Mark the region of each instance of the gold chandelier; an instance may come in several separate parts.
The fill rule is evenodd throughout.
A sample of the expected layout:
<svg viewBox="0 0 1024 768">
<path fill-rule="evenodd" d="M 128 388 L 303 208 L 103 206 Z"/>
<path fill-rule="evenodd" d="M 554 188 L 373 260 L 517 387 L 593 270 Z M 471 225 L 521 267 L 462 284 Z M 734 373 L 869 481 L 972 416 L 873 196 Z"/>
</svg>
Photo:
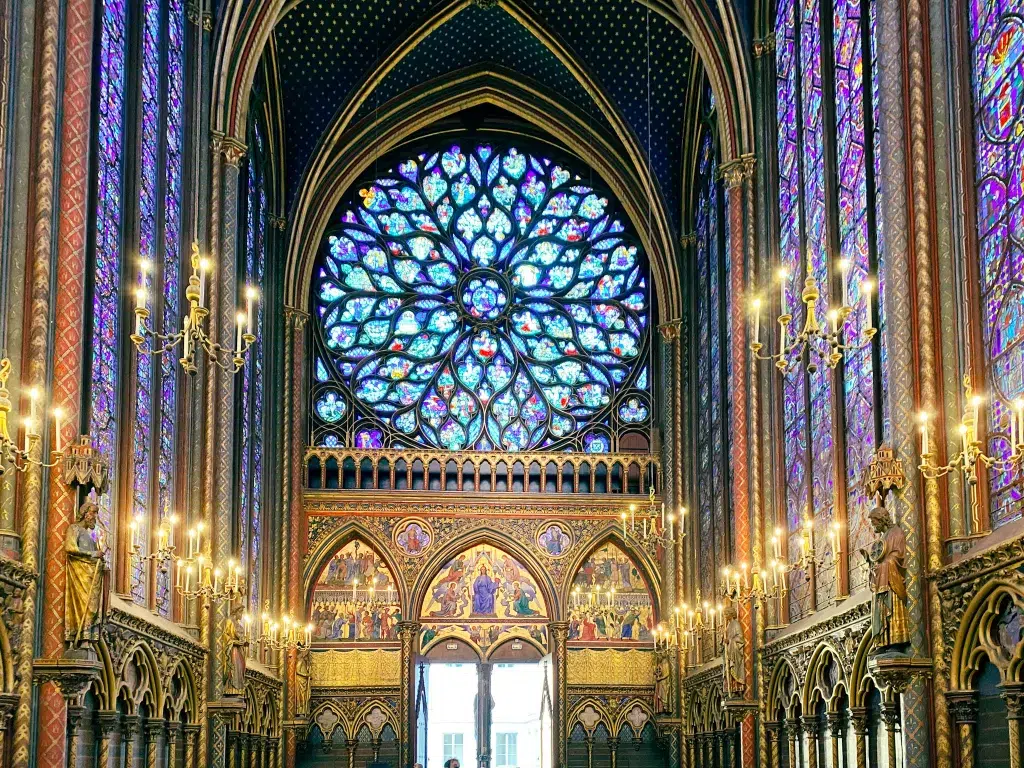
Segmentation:
<svg viewBox="0 0 1024 768">
<path fill-rule="evenodd" d="M 807 273 L 801 295 L 805 308 L 804 328 L 791 337 L 789 328 L 794 318 L 787 296 L 788 271 L 783 267 L 778 270 L 778 280 L 780 291 L 780 313 L 776 319 L 780 327 L 778 354 L 761 354 L 764 347 L 760 340 L 760 321 L 762 300 L 756 296 L 752 302 L 754 333 L 750 348 L 755 360 L 772 360 L 782 375 L 792 372 L 807 353 L 807 371 L 813 373 L 818 369 L 818 361 L 822 361 L 830 368 L 835 368 L 848 350 L 859 349 L 869 344 L 877 332 L 872 320 L 871 296 L 875 284 L 867 278 L 859 283 L 860 293 L 866 306 L 867 328 L 862 331 L 862 340 L 850 339 L 845 323 L 853 311 L 849 300 L 849 280 L 850 262 L 846 259 L 839 260 L 838 267 L 842 282 L 842 305 L 826 311 L 827 323 L 823 326 L 816 315 L 816 307 L 821 297 L 821 292 L 811 270 L 811 253 L 808 252 Z"/>
<path fill-rule="evenodd" d="M 156 333 L 147 323 L 150 316 L 148 305 L 147 278 L 153 265 L 146 259 L 140 265 L 139 284 L 136 288 L 135 329 L 130 338 L 140 351 L 159 357 L 181 345 L 181 356 L 178 360 L 187 374 L 195 374 L 197 370 L 195 358 L 197 350 L 202 351 L 209 360 L 224 370 L 235 374 L 244 366 L 246 354 L 256 339 L 254 332 L 254 307 L 258 294 L 254 286 L 247 285 L 244 289 L 246 308 L 236 314 L 236 340 L 232 350 L 213 340 L 203 326 L 210 313 L 206 305 L 208 281 L 212 272 L 210 259 L 200 256 L 198 242 L 193 242 L 191 257 L 192 272 L 185 293 L 190 307 L 182 319 L 182 330 L 171 334 Z"/>
</svg>

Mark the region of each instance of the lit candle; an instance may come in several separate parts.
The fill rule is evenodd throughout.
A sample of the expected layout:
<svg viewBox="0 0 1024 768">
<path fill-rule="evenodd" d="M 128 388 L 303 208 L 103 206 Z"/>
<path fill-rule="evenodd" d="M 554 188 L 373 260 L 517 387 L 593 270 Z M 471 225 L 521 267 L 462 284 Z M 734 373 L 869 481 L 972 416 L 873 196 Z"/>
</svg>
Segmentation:
<svg viewBox="0 0 1024 768">
<path fill-rule="evenodd" d="M 928 422 L 929 418 L 926 412 L 922 411 L 919 416 L 919 419 L 921 424 L 922 446 L 922 456 L 928 456 L 930 452 L 929 437 L 929 431 Z"/>
<path fill-rule="evenodd" d="M 680 627 L 680 609 L 678 605 L 674 609 L 674 625 L 676 630 L 678 631 Z"/>
<path fill-rule="evenodd" d="M 776 527 L 775 534 L 773 538 L 775 549 L 775 555 L 776 559 L 781 559 L 781 542 L 782 532 L 781 528 Z"/>
<path fill-rule="evenodd" d="M 960 424 L 959 430 L 961 434 L 963 451 L 966 460 L 969 454 L 969 436 L 970 430 L 967 424 Z"/>
<path fill-rule="evenodd" d="M 184 592 L 190 592 L 191 581 L 193 570 L 192 566 L 188 566 L 185 571 L 185 583 Z"/>
<path fill-rule="evenodd" d="M 178 559 L 176 563 L 176 586 L 179 590 L 182 586 L 183 572 L 183 560 Z"/>
<path fill-rule="evenodd" d="M 807 533 L 808 554 L 814 552 L 814 545 L 813 538 L 814 534 L 813 527 L 813 520 L 809 516 L 805 523 L 805 529 Z"/>
<path fill-rule="evenodd" d="M 136 308 L 136 316 L 135 335 L 142 336 L 144 331 L 143 324 L 143 314 L 146 308 L 146 293 L 145 289 L 140 287 L 136 291 L 136 297 L 137 301 Z"/>
<path fill-rule="evenodd" d="M 204 527 L 204 523 L 200 522 L 196 524 L 196 537 L 195 546 L 197 555 L 201 550 L 201 533 Z"/>
<path fill-rule="evenodd" d="M 305 645 L 307 646 L 311 645 L 312 633 L 313 628 L 312 624 L 307 624 L 305 628 Z"/>
<path fill-rule="evenodd" d="M 214 593 L 218 593 L 219 581 L 222 574 L 221 570 L 218 568 L 213 571 L 214 582 L 213 580 L 213 589 Z"/>
<path fill-rule="evenodd" d="M 748 582 L 747 563 L 743 562 L 740 566 L 742 577 L 742 586 L 745 590 L 748 586 Z"/>
<path fill-rule="evenodd" d="M 832 329 L 833 335 L 838 335 L 838 330 L 839 312 L 834 309 L 829 311 L 828 316 L 832 324 Z"/>
<path fill-rule="evenodd" d="M 636 510 L 635 504 L 630 504 L 629 510 L 630 514 L 630 519 L 631 531 L 635 531 L 635 508 Z"/>
<path fill-rule="evenodd" d="M 615 592 L 615 588 L 610 588 L 608 594 L 608 604 L 611 608 L 614 604 Z"/>
<path fill-rule="evenodd" d="M 840 554 L 839 541 L 839 529 L 840 527 L 838 522 L 833 522 L 833 523 L 830 529 L 830 542 L 834 559 L 838 560 Z"/>
<path fill-rule="evenodd" d="M 760 297 L 753 300 L 754 326 L 754 344 L 759 344 L 760 313 L 761 303 Z"/>
<path fill-rule="evenodd" d="M 668 536 L 669 540 L 674 540 L 674 516 L 669 513 L 668 518 Z"/>
<path fill-rule="evenodd" d="M 841 274 L 842 282 L 842 307 L 849 307 L 848 279 L 850 264 L 848 259 L 843 258 L 839 260 L 839 270 Z"/>
<path fill-rule="evenodd" d="M 40 395 L 39 387 L 33 387 L 29 390 L 30 412 L 29 421 L 34 422 L 37 415 L 37 406 Z"/>
<path fill-rule="evenodd" d="M 665 510 L 665 506 L 664 501 L 661 505 L 661 526 L 663 530 L 665 527 L 666 515 Z"/>
<path fill-rule="evenodd" d="M 694 628 L 694 611 L 690 610 L 688 613 L 688 629 L 692 632 Z"/>
<path fill-rule="evenodd" d="M 771 566 L 773 577 L 773 589 L 778 589 L 778 562 L 773 559 Z"/>
<path fill-rule="evenodd" d="M 202 258 L 199 262 L 200 292 L 199 293 L 199 306 L 201 307 L 205 306 L 206 286 L 207 278 L 211 265 L 209 258 Z"/>
<path fill-rule="evenodd" d="M 789 314 L 787 305 L 786 282 L 789 274 L 785 268 L 779 268 L 778 273 L 780 288 L 780 314 L 784 316 Z"/>
<path fill-rule="evenodd" d="M 729 594 L 731 585 L 730 582 L 730 568 L 728 566 L 723 567 L 722 572 L 725 582 L 725 592 Z"/>
<path fill-rule="evenodd" d="M 972 440 L 977 438 L 979 433 L 980 417 L 980 409 L 983 399 L 980 395 L 974 395 L 971 399 L 972 413 L 973 417 L 972 432 Z"/>
<path fill-rule="evenodd" d="M 187 533 L 188 540 L 187 549 L 187 558 L 192 559 L 195 553 L 194 540 L 196 533 L 195 529 L 189 529 Z"/>
<path fill-rule="evenodd" d="M 626 536 L 626 518 L 627 516 L 625 512 L 621 513 L 622 526 L 622 530 L 623 540 L 625 540 Z"/>
<path fill-rule="evenodd" d="M 239 312 L 236 316 L 237 329 L 236 336 L 236 357 L 240 357 L 242 352 L 242 338 L 245 325 L 247 321 L 246 317 L 243 313 Z"/>
<path fill-rule="evenodd" d="M 646 539 L 647 535 L 647 520 L 645 516 L 642 521 L 643 527 L 643 535 Z"/>
</svg>

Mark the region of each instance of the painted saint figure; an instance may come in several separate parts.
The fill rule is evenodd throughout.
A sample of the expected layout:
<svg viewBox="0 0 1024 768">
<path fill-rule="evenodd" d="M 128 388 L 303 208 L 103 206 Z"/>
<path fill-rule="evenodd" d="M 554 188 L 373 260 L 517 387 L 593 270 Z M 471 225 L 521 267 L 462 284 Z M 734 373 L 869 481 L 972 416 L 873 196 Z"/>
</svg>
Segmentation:
<svg viewBox="0 0 1024 768">
<path fill-rule="evenodd" d="M 473 591 L 472 614 L 478 616 L 495 616 L 495 596 L 500 584 L 500 579 L 489 576 L 486 565 L 480 564 L 479 574 L 473 584 Z"/>
<path fill-rule="evenodd" d="M 76 522 L 68 527 L 65 541 L 66 565 L 65 609 L 65 637 L 71 648 L 77 648 L 86 640 L 92 639 L 94 630 L 100 619 L 104 577 L 106 569 L 103 558 L 106 547 L 96 530 L 98 507 L 93 501 L 85 501 L 80 508 Z"/>
<path fill-rule="evenodd" d="M 880 538 L 874 542 L 869 550 L 860 550 L 869 566 L 872 595 L 870 628 L 873 646 L 878 652 L 909 645 L 910 637 L 907 608 L 906 571 L 906 536 L 900 527 L 892 523 L 888 510 L 881 506 L 876 506 L 869 515 L 869 519 Z"/>
</svg>

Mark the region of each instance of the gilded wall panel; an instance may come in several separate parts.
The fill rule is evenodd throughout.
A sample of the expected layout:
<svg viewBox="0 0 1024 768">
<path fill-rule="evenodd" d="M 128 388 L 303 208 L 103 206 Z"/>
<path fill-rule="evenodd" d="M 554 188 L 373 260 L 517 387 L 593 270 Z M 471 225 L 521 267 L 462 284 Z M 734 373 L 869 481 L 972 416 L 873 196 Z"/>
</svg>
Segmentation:
<svg viewBox="0 0 1024 768">
<path fill-rule="evenodd" d="M 633 649 L 623 651 L 612 649 L 587 649 L 570 650 L 567 660 L 567 679 L 570 686 L 631 686 L 653 685 L 654 677 L 654 655 L 652 651 Z"/>
<path fill-rule="evenodd" d="M 312 684 L 316 687 L 377 687 L 396 686 L 400 685 L 401 665 L 401 652 L 382 649 L 373 650 L 319 651 L 312 654 Z"/>
</svg>

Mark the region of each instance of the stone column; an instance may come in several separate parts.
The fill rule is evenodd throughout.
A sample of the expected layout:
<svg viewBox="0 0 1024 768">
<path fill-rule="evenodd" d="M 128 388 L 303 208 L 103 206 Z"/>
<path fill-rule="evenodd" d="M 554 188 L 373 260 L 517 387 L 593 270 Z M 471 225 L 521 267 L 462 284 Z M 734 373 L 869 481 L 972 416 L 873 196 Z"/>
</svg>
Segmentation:
<svg viewBox="0 0 1024 768">
<path fill-rule="evenodd" d="M 477 740 L 478 762 L 479 768 L 489 768 L 491 761 L 491 734 L 493 703 L 491 692 L 491 675 L 493 667 L 490 663 L 480 663 L 478 667 L 479 673 L 477 704 Z"/>
<path fill-rule="evenodd" d="M 867 708 L 860 707 L 851 709 L 851 717 L 855 740 L 856 756 L 856 768 L 867 768 L 868 729 L 869 727 L 868 712 Z"/>
<path fill-rule="evenodd" d="M 803 730 L 806 737 L 806 741 L 807 759 L 806 764 L 807 768 L 817 768 L 818 746 L 817 742 L 819 733 L 817 716 L 805 716 L 801 718 Z"/>
<path fill-rule="evenodd" d="M 788 763 L 791 768 L 798 768 L 799 743 L 800 726 L 798 721 L 794 720 L 787 720 L 785 727 L 788 743 Z"/>
<path fill-rule="evenodd" d="M 612 737 L 608 739 L 608 744 L 610 752 L 610 764 L 611 768 L 617 768 L 617 752 L 619 745 L 619 739 L 616 737 Z"/>
<path fill-rule="evenodd" d="M 135 716 L 123 716 L 121 721 L 120 740 L 124 754 L 124 768 L 142 768 L 141 766 L 137 766 L 135 758 L 135 738 L 140 726 L 139 719 Z"/>
<path fill-rule="evenodd" d="M 1008 728 L 1010 759 L 1010 768 L 1021 768 L 1021 753 L 1020 740 L 1021 726 L 1020 722 L 1024 717 L 1024 684 L 1005 684 L 1002 696 L 1006 704 L 1008 719 Z"/>
<path fill-rule="evenodd" d="M 403 714 L 400 718 L 401 730 L 399 737 L 399 745 L 400 749 L 399 764 L 404 766 L 412 762 L 411 758 L 416 752 L 416 733 L 415 682 L 415 658 L 418 652 L 418 636 L 421 624 L 414 621 L 402 621 L 396 626 L 401 645 L 400 710 Z"/>
<path fill-rule="evenodd" d="M 355 768 L 355 753 L 358 743 L 356 739 L 352 738 L 346 740 L 346 746 L 348 753 L 348 768 Z"/>
<path fill-rule="evenodd" d="M 13 694 L 0 694 L 0 765 L 6 766 L 4 759 L 7 753 L 9 741 L 9 736 L 13 715 L 17 707 L 18 697 Z"/>
<path fill-rule="evenodd" d="M 881 714 L 885 726 L 887 741 L 888 768 L 898 768 L 897 755 L 897 728 L 899 723 L 900 717 L 899 705 L 900 699 L 896 697 L 888 700 L 883 703 Z"/>
<path fill-rule="evenodd" d="M 553 685 L 552 730 L 555 741 L 554 762 L 556 768 L 565 768 L 567 764 L 567 744 L 568 736 L 566 732 L 567 724 L 567 655 L 568 621 L 552 622 L 547 625 L 549 644 L 552 653 Z"/>
<path fill-rule="evenodd" d="M 185 768 L 199 768 L 197 761 L 197 743 L 200 730 L 200 726 L 191 724 L 185 726 L 184 730 L 185 742 Z"/>
<path fill-rule="evenodd" d="M 774 721 L 765 722 L 765 734 L 766 738 L 765 753 L 767 768 L 779 768 L 779 740 L 781 727 L 781 723 Z"/>
<path fill-rule="evenodd" d="M 148 720 L 145 725 L 146 764 L 147 768 L 157 768 L 158 756 L 163 753 L 162 747 L 165 742 L 166 722 L 159 720 Z"/>
<path fill-rule="evenodd" d="M 845 722 L 841 713 L 835 712 L 830 712 L 827 716 L 827 720 L 830 738 L 831 748 L 831 764 L 834 768 L 840 765 L 841 742 L 844 736 L 845 726 Z"/>
<path fill-rule="evenodd" d="M 67 756 L 67 765 L 71 768 L 77 768 L 79 751 L 81 746 L 79 729 L 81 725 L 85 710 L 83 706 L 68 703 L 67 712 L 67 717 L 66 721 L 68 749 Z M 4 755 L 0 751 L 0 764 L 2 764 Z"/>
<path fill-rule="evenodd" d="M 98 736 L 98 753 L 97 768 L 110 768 L 110 756 L 114 754 L 115 760 L 119 753 L 121 724 L 121 716 L 115 711 L 100 711 L 97 716 Z"/>
<path fill-rule="evenodd" d="M 587 764 L 588 768 L 593 768 L 593 754 L 594 740 L 592 734 L 588 733 L 585 739 L 585 741 L 587 748 Z"/>
<path fill-rule="evenodd" d="M 182 721 L 172 723 L 168 723 L 168 726 L 165 737 L 168 745 L 167 756 L 167 764 L 168 768 L 178 768 L 179 757 L 183 746 L 184 738 L 184 725 Z"/>
<path fill-rule="evenodd" d="M 974 768 L 975 760 L 975 730 L 977 719 L 977 697 L 975 691 L 948 691 L 946 695 L 946 702 L 948 710 L 956 727 L 959 745 L 959 759 L 958 768 Z"/>
</svg>

